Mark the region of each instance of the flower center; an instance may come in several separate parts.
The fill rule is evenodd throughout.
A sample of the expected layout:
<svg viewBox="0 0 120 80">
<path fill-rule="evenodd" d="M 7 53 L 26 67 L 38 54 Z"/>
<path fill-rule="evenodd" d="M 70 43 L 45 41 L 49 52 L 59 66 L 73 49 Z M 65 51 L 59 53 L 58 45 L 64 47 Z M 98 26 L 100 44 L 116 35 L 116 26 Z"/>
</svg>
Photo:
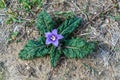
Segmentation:
<svg viewBox="0 0 120 80">
<path fill-rule="evenodd" d="M 53 34 L 50 39 L 53 41 L 57 40 L 56 39 L 56 38 Z"/>
</svg>

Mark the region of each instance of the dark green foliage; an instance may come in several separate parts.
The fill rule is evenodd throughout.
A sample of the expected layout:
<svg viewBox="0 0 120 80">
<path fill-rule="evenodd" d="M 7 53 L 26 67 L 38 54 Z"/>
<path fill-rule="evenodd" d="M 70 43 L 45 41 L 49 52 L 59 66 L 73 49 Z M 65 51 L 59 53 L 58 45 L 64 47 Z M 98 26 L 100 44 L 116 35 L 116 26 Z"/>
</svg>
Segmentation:
<svg viewBox="0 0 120 80">
<path fill-rule="evenodd" d="M 79 38 L 72 38 L 71 40 L 67 40 L 65 43 L 65 48 L 64 46 L 63 51 L 66 57 L 71 58 L 83 58 L 89 54 L 92 53 L 95 47 L 95 44 L 91 42 L 87 42 Z"/>
<path fill-rule="evenodd" d="M 64 36 L 65 37 L 66 37 L 76 29 L 81 22 L 83 20 L 80 18 L 75 18 L 77 17 L 66 20 L 59 28 L 58 26 L 58 32 Z"/>
<path fill-rule="evenodd" d="M 54 47 L 52 49 L 51 47 L 50 56 L 50 62 L 52 67 L 55 67 L 57 64 L 57 62 L 60 56 L 61 52 L 60 50 L 56 50 L 58 49 Z"/>
<path fill-rule="evenodd" d="M 44 10 L 39 14 L 38 13 L 37 24 L 37 29 L 38 29 L 40 33 L 44 35 L 44 33 L 52 30 L 54 26 L 54 21 L 53 23 L 52 19 L 48 13 Z"/>
<path fill-rule="evenodd" d="M 47 54 L 51 55 L 50 56 L 50 58 L 51 66 L 54 67 L 57 65 L 57 62 L 61 54 L 63 54 L 68 58 L 83 58 L 89 54 L 92 53 L 95 48 L 95 44 L 92 42 L 86 42 L 85 40 L 78 38 L 73 38 L 69 40 L 65 40 L 70 38 L 68 38 L 68 35 L 71 33 L 77 28 L 82 21 L 82 19 L 81 18 L 77 18 L 75 17 L 71 19 L 66 20 L 59 28 L 58 26 L 58 32 L 60 35 L 61 33 L 63 37 L 64 35 L 64 39 L 61 44 L 61 42 L 58 43 L 62 45 L 60 45 L 57 47 L 55 47 L 51 45 L 45 45 L 45 39 L 46 41 L 45 36 L 44 38 L 46 32 L 51 32 L 54 27 L 54 23 L 51 18 L 49 14 L 44 10 L 38 15 L 37 22 L 37 28 L 42 35 L 37 41 L 31 40 L 30 39 L 26 45 L 25 45 L 24 49 L 20 51 L 19 55 L 19 59 L 20 58 L 24 60 L 32 59 L 38 57 L 42 57 L 46 55 Z M 63 43 L 65 44 L 62 44 Z"/>
<path fill-rule="evenodd" d="M 42 37 L 41 38 L 40 37 L 38 41 L 30 40 L 28 42 L 25 46 L 20 52 L 19 54 L 19 58 L 23 59 L 24 60 L 32 59 L 37 57 L 41 57 L 45 56 L 48 52 L 49 50 L 47 48 L 47 46 L 46 46 L 44 41 L 46 40 Z"/>
</svg>

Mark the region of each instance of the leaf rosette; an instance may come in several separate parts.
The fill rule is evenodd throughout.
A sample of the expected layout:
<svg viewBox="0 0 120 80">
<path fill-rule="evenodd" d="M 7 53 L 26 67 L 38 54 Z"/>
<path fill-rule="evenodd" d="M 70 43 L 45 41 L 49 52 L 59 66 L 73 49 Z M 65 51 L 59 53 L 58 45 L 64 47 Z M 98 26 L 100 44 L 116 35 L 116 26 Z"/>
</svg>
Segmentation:
<svg viewBox="0 0 120 80">
<path fill-rule="evenodd" d="M 42 57 L 46 55 L 50 55 L 50 62 L 52 67 L 55 67 L 60 56 L 63 54 L 68 58 L 83 58 L 87 56 L 88 54 L 92 53 L 95 48 L 95 43 L 91 42 L 88 42 L 80 38 L 73 37 L 69 38 L 71 33 L 75 31 L 75 29 L 77 29 L 82 22 L 82 18 L 78 18 L 76 17 L 69 19 L 68 19 L 64 22 L 56 29 L 54 29 L 55 22 L 54 22 L 49 14 L 44 10 L 39 14 L 38 13 L 37 22 L 36 20 L 37 28 L 38 30 L 41 35 L 38 39 L 39 40 L 29 40 L 28 42 L 20 52 L 19 54 L 19 58 L 26 60 L 33 59 L 38 57 Z"/>
</svg>

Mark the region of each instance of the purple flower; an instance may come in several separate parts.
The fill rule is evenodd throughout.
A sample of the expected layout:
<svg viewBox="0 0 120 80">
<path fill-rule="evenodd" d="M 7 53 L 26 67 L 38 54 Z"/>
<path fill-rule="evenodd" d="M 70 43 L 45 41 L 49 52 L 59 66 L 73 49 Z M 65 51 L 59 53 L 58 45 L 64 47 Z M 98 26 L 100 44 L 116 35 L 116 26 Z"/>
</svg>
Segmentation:
<svg viewBox="0 0 120 80">
<path fill-rule="evenodd" d="M 60 34 L 57 34 L 57 29 L 53 29 L 55 30 L 52 30 L 52 32 L 49 32 L 45 33 L 46 40 L 46 44 L 51 44 L 51 43 L 55 46 L 57 47 L 59 43 L 59 41 L 58 40 L 63 38 L 64 37 Z"/>
</svg>

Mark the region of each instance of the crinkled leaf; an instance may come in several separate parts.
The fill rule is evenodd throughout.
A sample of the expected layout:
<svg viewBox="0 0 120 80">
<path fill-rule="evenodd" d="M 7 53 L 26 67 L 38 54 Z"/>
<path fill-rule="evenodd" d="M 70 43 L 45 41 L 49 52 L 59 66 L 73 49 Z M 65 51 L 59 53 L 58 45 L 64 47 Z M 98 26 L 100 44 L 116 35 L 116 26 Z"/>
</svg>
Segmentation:
<svg viewBox="0 0 120 80">
<path fill-rule="evenodd" d="M 87 42 L 79 38 L 72 38 L 71 40 L 67 40 L 65 43 L 65 48 L 63 48 L 63 53 L 64 53 L 66 57 L 71 58 L 83 58 L 89 54 L 92 53 L 95 48 L 95 44 L 91 42 Z"/>
<path fill-rule="evenodd" d="M 58 26 L 58 33 L 62 34 L 65 38 L 67 36 L 75 30 L 81 22 L 83 20 L 80 18 L 75 18 L 77 17 L 66 20 L 59 28 Z"/>
<path fill-rule="evenodd" d="M 30 40 L 28 42 L 25 46 L 20 52 L 19 54 L 19 58 L 23 59 L 24 60 L 32 59 L 38 57 L 42 57 L 46 55 L 49 51 L 44 43 L 45 40 L 42 36 L 41 39 L 40 37 L 38 41 Z"/>
<path fill-rule="evenodd" d="M 44 33 L 52 30 L 54 26 L 54 21 L 53 23 L 52 19 L 48 13 L 44 10 L 39 14 L 38 13 L 37 24 L 37 28 L 41 34 L 45 34 Z"/>
<path fill-rule="evenodd" d="M 61 51 L 56 49 L 55 47 L 52 47 L 50 53 L 50 62 L 52 67 L 55 67 L 56 66 L 61 53 Z"/>
</svg>

